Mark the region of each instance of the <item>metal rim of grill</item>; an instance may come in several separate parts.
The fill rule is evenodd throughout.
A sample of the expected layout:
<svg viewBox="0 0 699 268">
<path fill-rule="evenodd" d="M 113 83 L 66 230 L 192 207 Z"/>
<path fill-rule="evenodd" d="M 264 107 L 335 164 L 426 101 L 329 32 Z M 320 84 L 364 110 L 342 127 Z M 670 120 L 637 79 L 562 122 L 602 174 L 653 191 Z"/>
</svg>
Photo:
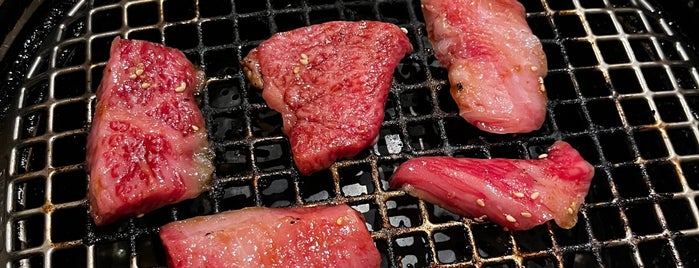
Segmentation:
<svg viewBox="0 0 699 268">
<path fill-rule="evenodd" d="M 348 203 L 363 214 L 387 266 L 572 267 L 699 266 L 699 129 L 699 78 L 697 58 L 651 3 L 644 0 L 523 0 L 530 26 L 543 43 L 550 69 L 545 81 L 549 94 L 548 117 L 542 129 L 525 135 L 497 135 L 480 132 L 458 116 L 457 107 L 449 95 L 445 69 L 439 67 L 428 43 L 418 0 L 357 1 L 328 0 L 244 1 L 164 1 L 148 0 L 126 1 L 79 1 L 59 26 L 54 38 L 39 51 L 22 83 L 9 160 L 4 241 L 8 266 L 100 267 L 104 265 L 142 267 L 165 266 L 164 252 L 157 236 L 159 226 L 171 221 L 250 206 L 285 207 Z M 192 62 L 204 68 L 208 79 L 201 106 L 217 158 L 214 188 L 200 197 L 103 227 L 94 226 L 87 213 L 84 147 L 94 106 L 94 93 L 101 78 L 111 40 L 116 36 L 159 42 L 182 50 Z M 293 167 L 287 139 L 281 133 L 281 116 L 267 107 L 258 90 L 250 89 L 237 63 L 247 52 L 272 34 L 329 20 L 382 20 L 406 28 L 416 52 L 402 60 L 394 76 L 378 144 L 353 158 L 336 162 L 330 169 L 302 178 Z M 567 231 L 548 223 L 529 231 L 510 232 L 494 224 L 460 218 L 440 208 L 386 187 L 393 169 L 409 158 L 428 155 L 486 158 L 490 157 L 535 158 L 557 139 L 570 142 L 597 170 L 577 226 Z"/>
</svg>

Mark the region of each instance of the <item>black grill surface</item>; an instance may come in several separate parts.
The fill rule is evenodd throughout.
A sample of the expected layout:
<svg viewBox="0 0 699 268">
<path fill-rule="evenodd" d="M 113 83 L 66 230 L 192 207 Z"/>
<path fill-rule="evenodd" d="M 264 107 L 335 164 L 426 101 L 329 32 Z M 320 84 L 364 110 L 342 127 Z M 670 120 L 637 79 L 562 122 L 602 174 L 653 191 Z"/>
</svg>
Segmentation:
<svg viewBox="0 0 699 268">
<path fill-rule="evenodd" d="M 459 266 L 498 267 L 699 267 L 699 149 L 697 123 L 699 116 L 699 76 L 692 52 L 654 5 L 644 0 L 523 0 L 529 24 L 542 41 L 550 69 L 545 81 L 549 96 L 547 121 L 540 130 L 525 135 L 498 135 L 482 132 L 464 122 L 449 94 L 446 69 L 439 67 L 427 38 L 419 0 L 352 1 L 348 0 L 223 1 L 205 0 L 124 1 L 96 0 L 79 2 L 61 23 L 58 32 L 40 51 L 22 82 L 9 159 L 5 240 L 7 267 L 154 267 L 167 265 L 158 235 L 159 227 L 169 222 L 251 206 L 282 207 L 346 203 L 362 213 L 383 258 L 383 267 Z M 86 197 L 88 176 L 85 170 L 85 145 L 95 101 L 94 95 L 101 78 L 111 41 L 116 36 L 154 41 L 182 50 L 192 62 L 202 67 L 208 77 L 201 104 L 216 157 L 213 189 L 200 197 L 102 227 L 96 227 L 89 217 Z M 299 175 L 293 164 L 288 139 L 281 133 L 281 116 L 267 107 L 259 91 L 249 87 L 238 62 L 254 47 L 274 33 L 333 20 L 364 20 L 381 20 L 406 28 L 415 50 L 396 69 L 378 143 L 352 159 L 340 160 L 329 169 L 307 177 Z M 428 155 L 486 158 L 492 157 L 535 158 L 557 139 L 570 142 L 597 170 L 577 226 L 568 231 L 549 223 L 528 231 L 512 232 L 492 223 L 460 218 L 436 206 L 387 188 L 389 178 L 397 166 L 408 159 Z"/>
</svg>

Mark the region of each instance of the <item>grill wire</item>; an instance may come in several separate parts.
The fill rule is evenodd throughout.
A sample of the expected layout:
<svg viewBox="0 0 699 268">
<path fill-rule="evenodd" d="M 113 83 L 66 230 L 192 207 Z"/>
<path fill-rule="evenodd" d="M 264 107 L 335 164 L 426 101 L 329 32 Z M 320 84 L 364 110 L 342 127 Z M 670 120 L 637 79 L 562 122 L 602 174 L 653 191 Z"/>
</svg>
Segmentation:
<svg viewBox="0 0 699 268">
<path fill-rule="evenodd" d="M 449 94 L 446 71 L 439 67 L 426 36 L 419 0 L 350 1 L 346 0 L 226 1 L 201 0 L 129 1 L 92 0 L 79 2 L 61 24 L 53 42 L 41 49 L 22 85 L 8 173 L 6 239 L 7 267 L 149 267 L 166 266 L 165 255 L 158 236 L 159 226 L 172 221 L 250 206 L 286 207 L 347 203 L 362 213 L 383 258 L 382 266 L 411 267 L 435 266 L 522 267 L 699 267 L 699 148 L 697 124 L 699 117 L 699 76 L 692 52 L 652 4 L 643 0 L 523 0 L 529 24 L 542 41 L 551 68 L 545 81 L 549 96 L 547 120 L 541 130 L 522 135 L 495 135 L 476 130 L 458 116 L 458 109 Z M 103 227 L 95 226 L 87 214 L 85 156 L 85 144 L 95 100 L 94 96 L 108 55 L 110 41 L 116 36 L 159 42 L 182 50 L 192 62 L 204 68 L 208 79 L 201 104 L 217 159 L 213 190 L 195 199 L 163 208 L 138 218 L 131 218 Z M 267 107 L 259 91 L 249 88 L 237 62 L 272 33 L 337 19 L 342 20 L 382 20 L 406 28 L 416 51 L 401 62 L 395 73 L 378 144 L 351 159 L 339 161 L 328 170 L 304 178 L 293 168 L 288 141 L 281 133 L 281 116 Z M 567 231 L 549 223 L 529 231 L 511 232 L 491 223 L 464 219 L 398 191 L 389 190 L 387 180 L 399 164 L 414 156 L 437 155 L 486 158 L 490 157 L 535 158 L 557 139 L 569 141 L 597 170 L 577 226 Z"/>
</svg>

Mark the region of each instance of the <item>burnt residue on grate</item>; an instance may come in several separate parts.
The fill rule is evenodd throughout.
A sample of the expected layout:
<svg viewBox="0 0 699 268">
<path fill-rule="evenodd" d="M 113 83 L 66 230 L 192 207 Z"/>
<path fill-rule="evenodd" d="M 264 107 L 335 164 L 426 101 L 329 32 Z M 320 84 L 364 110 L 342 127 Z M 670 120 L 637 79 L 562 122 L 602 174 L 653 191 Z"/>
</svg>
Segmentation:
<svg viewBox="0 0 699 268">
<path fill-rule="evenodd" d="M 697 266 L 699 250 L 699 150 L 697 124 L 699 109 L 699 74 L 685 44 L 648 1 L 639 0 L 523 0 L 529 24 L 543 43 L 550 71 L 545 81 L 549 97 L 547 121 L 539 131 L 520 135 L 498 135 L 481 132 L 461 119 L 448 91 L 447 73 L 435 59 L 427 37 L 418 0 L 359 1 L 307 0 L 266 1 L 152 0 L 124 1 L 94 0 L 77 4 L 75 14 L 65 18 L 55 43 L 40 50 L 22 84 L 9 169 L 6 241 L 10 266 L 100 267 L 105 266 L 155 267 L 167 265 L 158 234 L 159 227 L 171 221 L 252 206 L 283 207 L 346 203 L 363 214 L 386 266 L 572 267 Z M 201 105 L 216 156 L 216 171 L 212 190 L 199 197 L 103 227 L 94 226 L 87 213 L 84 145 L 94 107 L 94 94 L 101 78 L 111 39 L 117 36 L 160 42 L 182 50 L 193 63 L 201 65 L 207 76 L 207 88 L 201 95 Z M 250 88 L 237 62 L 271 34 L 329 20 L 382 20 L 406 28 L 415 50 L 396 69 L 378 143 L 351 159 L 340 160 L 328 170 L 302 177 L 294 167 L 287 138 L 281 133 L 281 115 L 267 107 L 258 90 Z M 491 223 L 461 218 L 441 208 L 388 188 L 389 178 L 400 163 L 414 157 L 432 155 L 484 158 L 492 157 L 535 158 L 556 140 L 569 141 L 597 170 L 577 226 L 567 231 L 549 223 L 527 231 L 511 232 Z"/>
</svg>

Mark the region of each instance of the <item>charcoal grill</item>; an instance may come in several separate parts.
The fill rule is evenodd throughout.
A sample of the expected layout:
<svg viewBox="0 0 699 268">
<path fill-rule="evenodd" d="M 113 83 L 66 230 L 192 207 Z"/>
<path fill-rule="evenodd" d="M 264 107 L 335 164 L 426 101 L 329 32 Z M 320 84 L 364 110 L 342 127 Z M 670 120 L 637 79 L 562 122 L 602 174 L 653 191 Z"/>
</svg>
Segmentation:
<svg viewBox="0 0 699 268">
<path fill-rule="evenodd" d="M 525 135 L 496 135 L 479 131 L 462 120 L 448 91 L 447 72 L 440 67 L 427 40 L 419 0 L 388 0 L 366 1 L 335 0 L 231 1 L 198 0 L 72 1 L 53 3 L 50 12 L 60 19 L 41 21 L 33 38 L 44 36 L 41 42 L 28 41 L 17 50 L 28 54 L 11 62 L 5 57 L 2 64 L 12 65 L 4 90 L 18 93 L 7 117 L 0 188 L 8 195 L 4 200 L 1 260 L 9 267 L 165 267 L 165 255 L 157 234 L 160 226 L 171 221 L 251 206 L 284 207 L 347 203 L 365 215 L 367 225 L 381 253 L 384 267 L 635 267 L 699 267 L 699 148 L 697 122 L 699 115 L 699 62 L 689 44 L 652 1 L 638 0 L 523 0 L 530 26 L 543 43 L 550 69 L 545 81 L 549 96 L 547 121 L 540 130 Z M 94 93 L 101 78 L 111 40 L 116 36 L 154 41 L 181 49 L 192 62 L 203 67 L 208 78 L 201 105 L 217 160 L 213 189 L 200 197 L 102 227 L 95 226 L 87 214 L 85 156 L 85 143 L 94 106 Z M 281 134 L 282 117 L 267 107 L 259 91 L 250 88 L 237 62 L 271 34 L 325 21 L 364 19 L 391 22 L 405 28 L 416 51 L 402 61 L 395 73 L 378 144 L 309 177 L 301 176 L 293 166 L 288 139 Z M 492 157 L 535 158 L 557 139 L 571 143 L 597 169 L 589 194 L 579 214 L 579 223 L 569 231 L 549 223 L 528 231 L 510 232 L 492 223 L 461 218 L 442 209 L 387 187 L 391 174 L 399 164 L 413 157 L 432 155 L 485 158 Z"/>
</svg>

